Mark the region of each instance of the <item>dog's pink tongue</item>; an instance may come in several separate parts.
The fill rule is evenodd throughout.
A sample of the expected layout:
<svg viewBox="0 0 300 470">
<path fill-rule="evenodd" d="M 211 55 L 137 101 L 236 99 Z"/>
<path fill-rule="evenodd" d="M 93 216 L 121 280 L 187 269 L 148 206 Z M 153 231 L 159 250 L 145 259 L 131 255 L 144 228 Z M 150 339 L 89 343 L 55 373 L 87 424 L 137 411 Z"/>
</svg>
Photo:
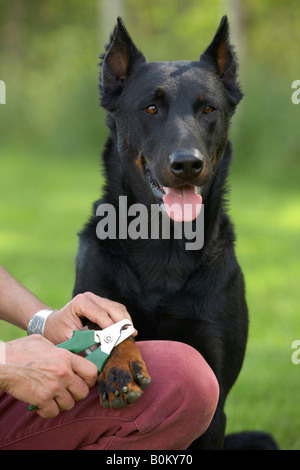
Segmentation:
<svg viewBox="0 0 300 470">
<path fill-rule="evenodd" d="M 164 206 L 166 211 L 170 218 L 177 222 L 189 222 L 193 220 L 197 217 L 200 212 L 202 203 L 202 198 L 197 192 L 197 187 L 185 187 L 177 189 L 173 188 L 164 187 L 166 194 L 163 198 Z"/>
</svg>

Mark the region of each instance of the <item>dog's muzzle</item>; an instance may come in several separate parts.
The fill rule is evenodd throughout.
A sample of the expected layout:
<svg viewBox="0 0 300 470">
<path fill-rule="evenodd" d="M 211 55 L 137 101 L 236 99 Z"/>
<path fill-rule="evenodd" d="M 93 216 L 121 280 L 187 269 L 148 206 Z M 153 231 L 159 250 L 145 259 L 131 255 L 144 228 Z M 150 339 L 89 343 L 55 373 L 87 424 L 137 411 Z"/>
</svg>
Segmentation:
<svg viewBox="0 0 300 470">
<path fill-rule="evenodd" d="M 197 217 L 200 212 L 202 204 L 201 187 L 189 185 L 185 185 L 178 187 L 166 187 L 160 184 L 156 178 L 155 178 L 146 162 L 143 166 L 145 178 L 156 200 L 162 209 L 167 213 L 170 218 L 176 222 L 191 222 Z"/>
</svg>

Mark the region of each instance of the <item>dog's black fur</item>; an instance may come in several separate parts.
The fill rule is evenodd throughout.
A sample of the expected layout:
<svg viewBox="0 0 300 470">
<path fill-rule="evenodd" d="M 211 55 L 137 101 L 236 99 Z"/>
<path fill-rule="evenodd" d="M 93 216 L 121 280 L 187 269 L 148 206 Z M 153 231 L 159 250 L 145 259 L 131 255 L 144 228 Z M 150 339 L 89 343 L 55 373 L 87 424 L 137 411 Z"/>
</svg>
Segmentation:
<svg viewBox="0 0 300 470">
<path fill-rule="evenodd" d="M 246 348 L 248 320 L 243 277 L 234 252 L 234 231 L 226 211 L 226 180 L 231 159 L 231 146 L 227 139 L 230 120 L 242 96 L 237 80 L 237 63 L 229 38 L 227 17 L 223 17 L 214 39 L 198 61 L 163 62 L 149 63 L 133 43 L 120 18 L 103 56 L 101 82 L 101 104 L 107 110 L 110 133 L 103 155 L 106 179 L 104 195 L 95 205 L 107 203 L 115 207 L 118 221 L 119 195 L 127 195 L 129 205 L 139 202 L 147 206 L 161 202 L 162 187 L 183 188 L 197 187 L 205 206 L 204 244 L 202 250 L 190 251 L 185 249 L 185 241 L 172 238 L 166 240 L 98 239 L 95 231 L 100 218 L 93 215 L 80 235 L 80 245 L 77 260 L 77 273 L 74 295 L 87 290 L 124 304 L 127 308 L 139 333 L 138 340 L 166 339 L 187 343 L 200 351 L 216 375 L 220 388 L 219 404 L 211 425 L 205 434 L 191 446 L 196 449 L 215 449 L 223 447 L 226 421 L 224 411 L 225 400 L 241 369 Z"/>
</svg>

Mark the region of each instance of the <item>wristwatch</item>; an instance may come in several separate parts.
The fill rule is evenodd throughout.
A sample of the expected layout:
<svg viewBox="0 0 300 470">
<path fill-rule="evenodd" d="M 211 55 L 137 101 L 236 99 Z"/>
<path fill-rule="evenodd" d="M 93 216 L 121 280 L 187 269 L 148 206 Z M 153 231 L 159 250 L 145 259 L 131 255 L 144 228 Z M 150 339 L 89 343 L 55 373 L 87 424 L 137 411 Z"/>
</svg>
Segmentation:
<svg viewBox="0 0 300 470">
<path fill-rule="evenodd" d="M 38 334 L 43 335 L 45 323 L 46 323 L 46 319 L 53 313 L 53 310 L 44 309 L 39 311 L 30 319 L 30 320 L 28 324 L 27 331 L 27 335 Z"/>
</svg>

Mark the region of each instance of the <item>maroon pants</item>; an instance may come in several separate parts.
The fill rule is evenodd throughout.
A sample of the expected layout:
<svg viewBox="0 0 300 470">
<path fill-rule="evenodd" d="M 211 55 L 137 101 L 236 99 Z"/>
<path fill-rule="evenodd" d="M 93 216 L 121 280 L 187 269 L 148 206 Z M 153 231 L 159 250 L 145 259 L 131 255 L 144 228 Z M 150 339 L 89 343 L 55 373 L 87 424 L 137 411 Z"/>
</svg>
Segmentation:
<svg viewBox="0 0 300 470">
<path fill-rule="evenodd" d="M 100 405 L 96 386 L 91 389 L 88 397 L 76 403 L 73 409 L 67 412 L 62 412 L 58 417 L 51 419 L 44 419 L 32 412 L 27 411 L 27 404 L 18 401 L 3 392 L 0 392 L 0 449 L 57 449 L 72 450 L 76 449 L 121 450 L 185 450 L 193 440 L 203 434 L 210 424 L 218 402 L 219 388 L 214 374 L 201 355 L 194 349 L 182 343 L 167 341 L 149 341 L 137 343 L 152 379 L 151 383 L 140 398 L 134 404 L 121 409 L 105 409 Z"/>
</svg>

